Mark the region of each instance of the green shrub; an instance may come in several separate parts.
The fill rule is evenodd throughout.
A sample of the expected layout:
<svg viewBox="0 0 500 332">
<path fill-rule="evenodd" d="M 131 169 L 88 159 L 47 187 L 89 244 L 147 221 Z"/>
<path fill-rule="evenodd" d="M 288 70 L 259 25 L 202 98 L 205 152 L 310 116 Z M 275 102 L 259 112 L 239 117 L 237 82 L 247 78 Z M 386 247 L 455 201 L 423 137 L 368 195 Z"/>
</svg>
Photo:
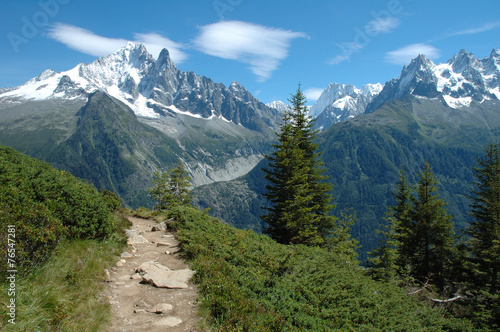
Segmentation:
<svg viewBox="0 0 500 332">
<path fill-rule="evenodd" d="M 169 211 L 168 216 L 177 220 L 175 225 L 184 255 L 191 261 L 191 266 L 196 272 L 194 280 L 199 286 L 202 310 L 210 313 L 210 321 L 215 330 L 226 331 L 333 331 L 337 330 L 376 331 L 468 331 L 472 328 L 467 321 L 444 317 L 445 313 L 437 308 L 432 308 L 405 294 L 399 287 L 383 282 L 377 282 L 366 276 L 361 268 L 326 250 L 298 245 L 281 245 L 265 236 L 258 235 L 250 231 L 239 230 L 219 222 L 200 211 L 189 207 L 178 207 Z"/>
<path fill-rule="evenodd" d="M 7 225 L 13 225 L 15 230 L 16 267 L 21 273 L 25 273 L 50 256 L 51 251 L 63 240 L 75 238 L 84 239 L 101 239 L 109 237 L 116 229 L 112 212 L 117 205 L 117 198 L 107 192 L 104 197 L 94 187 L 64 171 L 56 170 L 46 163 L 33 159 L 11 149 L 0 146 L 0 225 L 1 229 L 0 236 L 1 244 L 0 253 L 4 258 L 8 245 Z M 0 267 L 1 274 L 5 273 L 7 265 L 3 262 Z"/>
</svg>

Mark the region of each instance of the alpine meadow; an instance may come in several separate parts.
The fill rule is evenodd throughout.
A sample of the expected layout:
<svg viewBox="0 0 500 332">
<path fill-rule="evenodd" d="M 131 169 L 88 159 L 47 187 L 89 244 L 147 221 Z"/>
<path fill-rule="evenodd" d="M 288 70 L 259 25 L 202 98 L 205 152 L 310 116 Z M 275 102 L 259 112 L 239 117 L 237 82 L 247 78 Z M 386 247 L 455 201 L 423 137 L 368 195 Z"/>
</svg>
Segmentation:
<svg viewBox="0 0 500 332">
<path fill-rule="evenodd" d="M 27 4 L 1 5 L 18 14 L 21 7 L 31 8 L 17 21 L 5 14 L 12 31 L 5 31 L 12 59 L 0 66 L 1 80 L 0 101 L 0 330 L 10 331 L 322 331 L 500 331 L 500 50 L 488 45 L 487 56 L 480 58 L 476 52 L 500 27 L 495 16 L 479 6 L 432 4 L 390 0 L 385 6 L 361 1 L 362 13 L 350 3 L 292 4 L 286 9 L 269 2 L 219 1 L 188 4 L 151 2 L 144 20 L 144 6 L 125 0 L 121 8 L 107 4 L 87 4 L 57 0 L 42 0 L 34 7 Z M 470 26 L 449 18 L 470 11 Z M 41 52 L 36 62 L 30 53 Z M 160 31 L 169 25 L 169 35 Z"/>
</svg>

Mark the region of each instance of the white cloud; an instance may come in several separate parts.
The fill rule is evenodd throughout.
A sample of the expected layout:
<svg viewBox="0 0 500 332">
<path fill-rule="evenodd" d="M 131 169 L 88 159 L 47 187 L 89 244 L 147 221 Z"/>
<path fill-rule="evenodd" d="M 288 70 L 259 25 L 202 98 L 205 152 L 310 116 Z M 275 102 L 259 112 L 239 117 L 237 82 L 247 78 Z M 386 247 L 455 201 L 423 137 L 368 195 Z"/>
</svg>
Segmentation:
<svg viewBox="0 0 500 332">
<path fill-rule="evenodd" d="M 480 33 L 484 32 L 500 27 L 500 22 L 492 22 L 494 23 L 489 22 L 491 23 L 486 23 L 476 28 L 466 29 L 468 30 L 462 30 L 451 34 L 450 36 L 469 35 L 477 34 Z"/>
<path fill-rule="evenodd" d="M 105 56 L 116 51 L 127 44 L 128 40 L 119 38 L 109 38 L 97 35 L 91 31 L 71 25 L 61 23 L 57 23 L 51 29 L 48 36 L 64 44 L 68 47 L 86 54 L 97 56 Z M 138 44 L 142 43 L 153 56 L 157 57 L 163 48 L 167 48 L 173 61 L 180 64 L 187 56 L 181 49 L 182 45 L 160 35 L 156 33 L 142 34 L 136 33 L 133 42 Z"/>
<path fill-rule="evenodd" d="M 54 39 L 77 51 L 95 56 L 103 56 L 114 52 L 125 45 L 128 41 L 124 39 L 116 39 L 99 36 L 90 31 L 74 26 L 60 23 L 56 23 L 50 30 L 49 36 Z"/>
<path fill-rule="evenodd" d="M 336 65 L 346 61 L 350 60 L 350 56 L 348 55 L 338 55 L 328 60 L 327 63 L 331 65 Z"/>
<path fill-rule="evenodd" d="M 304 89 L 304 93 L 309 101 L 316 101 L 320 96 L 324 90 L 324 88 L 319 88 L 313 87 L 305 90 Z"/>
<path fill-rule="evenodd" d="M 200 33 L 196 38 L 194 42 L 197 49 L 204 53 L 221 58 L 235 60 L 248 64 L 254 74 L 258 76 L 259 80 L 263 81 L 270 77 L 272 73 L 288 55 L 288 52 L 292 39 L 306 37 L 304 33 L 296 32 L 263 26 L 239 21 L 222 21 L 217 23 L 200 27 Z"/>
<path fill-rule="evenodd" d="M 371 21 L 366 25 L 365 29 L 369 29 L 371 32 L 380 33 L 388 33 L 392 31 L 394 29 L 399 26 L 400 22 L 400 20 L 394 17 L 388 17 L 386 18 L 378 18 Z"/>
<path fill-rule="evenodd" d="M 411 44 L 390 52 L 386 53 L 386 60 L 391 63 L 399 65 L 408 64 L 414 58 L 420 54 L 424 55 L 430 59 L 434 59 L 439 58 L 440 54 L 439 50 L 432 46 L 427 44 L 418 43 L 416 44 Z"/>
</svg>

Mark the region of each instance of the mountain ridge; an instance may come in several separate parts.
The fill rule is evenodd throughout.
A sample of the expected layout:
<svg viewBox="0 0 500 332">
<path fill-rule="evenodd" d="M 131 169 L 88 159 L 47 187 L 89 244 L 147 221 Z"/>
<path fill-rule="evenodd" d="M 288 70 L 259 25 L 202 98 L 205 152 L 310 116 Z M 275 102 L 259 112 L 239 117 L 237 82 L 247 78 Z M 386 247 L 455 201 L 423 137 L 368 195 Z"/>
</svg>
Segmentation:
<svg viewBox="0 0 500 332">
<path fill-rule="evenodd" d="M 10 99 L 11 103 L 20 103 L 27 100 L 43 100 L 55 98 L 71 99 L 76 98 L 85 99 L 90 93 L 100 90 L 121 101 L 131 108 L 138 116 L 148 118 L 157 118 L 177 113 L 205 119 L 217 117 L 256 130 L 261 130 L 267 126 L 273 127 L 278 118 L 278 112 L 268 107 L 254 97 L 240 84 L 235 82 L 228 88 L 205 77 L 190 71 L 186 72 L 177 69 L 170 57 L 167 49 L 162 49 L 157 61 L 147 51 L 143 44 L 138 45 L 129 42 L 126 46 L 114 53 L 87 64 L 81 63 L 69 70 L 58 73 L 50 69 L 44 71 L 38 76 L 18 87 L 10 88 L 0 93 L 0 105 L 5 103 Z"/>
</svg>

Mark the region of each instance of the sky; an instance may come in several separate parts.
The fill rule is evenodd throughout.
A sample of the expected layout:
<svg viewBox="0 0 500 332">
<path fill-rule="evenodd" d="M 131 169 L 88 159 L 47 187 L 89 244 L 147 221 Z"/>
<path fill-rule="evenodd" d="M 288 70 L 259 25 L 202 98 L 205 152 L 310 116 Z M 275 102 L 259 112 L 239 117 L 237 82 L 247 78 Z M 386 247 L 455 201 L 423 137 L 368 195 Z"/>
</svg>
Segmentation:
<svg viewBox="0 0 500 332">
<path fill-rule="evenodd" d="M 19 86 L 48 68 L 59 72 L 68 70 L 80 63 L 88 63 L 117 50 L 130 41 L 143 44 L 156 59 L 162 48 L 167 48 L 176 66 L 183 71 L 192 71 L 228 86 L 234 81 L 238 81 L 255 96 L 265 103 L 277 100 L 286 101 L 299 85 L 312 105 L 329 83 L 353 84 L 359 88 L 368 83 L 383 83 L 399 76 L 403 66 L 420 53 L 437 63 L 445 62 L 462 49 L 480 58 L 488 57 L 492 49 L 500 49 L 500 0 L 469 1 L 381 0 L 338 1 L 334 0 L 176 0 L 145 0 L 141 1 L 119 0 L 1 0 L 0 5 L 0 88 Z"/>
</svg>

